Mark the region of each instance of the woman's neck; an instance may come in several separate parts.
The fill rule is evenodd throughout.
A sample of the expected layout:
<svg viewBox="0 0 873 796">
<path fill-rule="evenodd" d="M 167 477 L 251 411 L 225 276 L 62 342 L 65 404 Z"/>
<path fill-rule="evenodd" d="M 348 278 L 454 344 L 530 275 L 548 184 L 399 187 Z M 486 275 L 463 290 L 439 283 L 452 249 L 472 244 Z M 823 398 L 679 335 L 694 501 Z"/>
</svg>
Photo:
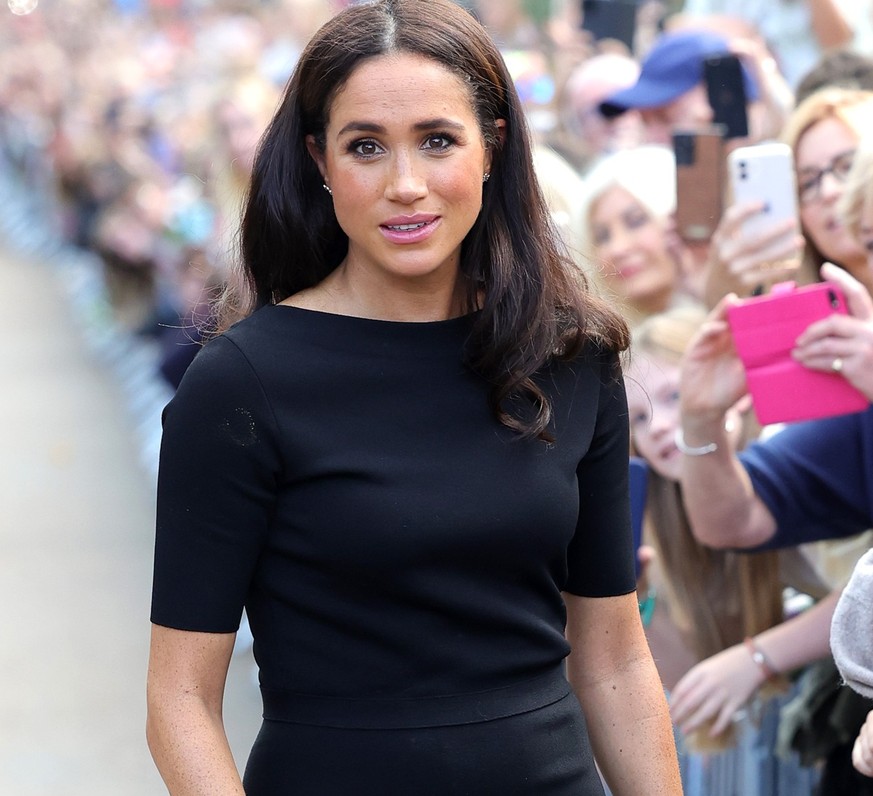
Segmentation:
<svg viewBox="0 0 873 796">
<path fill-rule="evenodd" d="M 456 271 L 451 278 L 411 279 L 402 277 L 374 278 L 368 273 L 350 266 L 344 261 L 318 285 L 291 296 L 282 303 L 330 313 L 379 320 L 413 322 L 425 322 L 447 320 L 467 313 L 474 308 L 469 307 L 465 279 Z"/>
</svg>

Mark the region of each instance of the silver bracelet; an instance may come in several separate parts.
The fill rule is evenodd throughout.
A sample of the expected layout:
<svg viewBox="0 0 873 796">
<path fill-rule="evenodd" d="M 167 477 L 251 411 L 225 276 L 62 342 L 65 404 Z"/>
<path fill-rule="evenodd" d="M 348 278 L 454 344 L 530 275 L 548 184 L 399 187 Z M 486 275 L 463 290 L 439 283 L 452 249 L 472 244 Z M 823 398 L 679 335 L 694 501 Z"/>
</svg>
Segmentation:
<svg viewBox="0 0 873 796">
<path fill-rule="evenodd" d="M 683 454 L 690 456 L 703 456 L 715 452 L 718 448 L 718 443 L 712 442 L 696 447 L 689 446 L 685 441 L 681 426 L 678 426 L 674 434 L 674 443 L 679 451 Z"/>
</svg>

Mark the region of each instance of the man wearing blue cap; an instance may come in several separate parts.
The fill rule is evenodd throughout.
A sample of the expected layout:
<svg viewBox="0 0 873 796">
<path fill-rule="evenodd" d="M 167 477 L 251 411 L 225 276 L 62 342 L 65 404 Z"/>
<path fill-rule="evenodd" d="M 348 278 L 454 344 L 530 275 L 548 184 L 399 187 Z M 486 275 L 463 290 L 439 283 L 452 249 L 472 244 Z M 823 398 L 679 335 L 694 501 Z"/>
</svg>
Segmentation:
<svg viewBox="0 0 873 796">
<path fill-rule="evenodd" d="M 726 39 L 715 33 L 704 30 L 681 30 L 661 35 L 642 63 L 639 79 L 633 86 L 610 95 L 599 107 L 604 116 L 611 118 L 631 109 L 637 109 L 642 116 L 647 142 L 670 146 L 672 131 L 678 127 L 698 127 L 713 122 L 713 110 L 709 102 L 704 81 L 704 63 L 708 57 L 729 54 L 731 49 Z M 743 73 L 747 104 L 755 101 L 759 94 L 757 85 L 744 64 Z"/>
</svg>

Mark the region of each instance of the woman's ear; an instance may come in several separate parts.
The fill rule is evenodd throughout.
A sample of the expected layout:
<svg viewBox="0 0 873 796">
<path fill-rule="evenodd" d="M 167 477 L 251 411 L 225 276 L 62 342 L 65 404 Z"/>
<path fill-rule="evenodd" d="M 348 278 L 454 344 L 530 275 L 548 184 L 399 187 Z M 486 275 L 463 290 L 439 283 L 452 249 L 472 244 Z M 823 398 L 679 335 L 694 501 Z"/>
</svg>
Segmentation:
<svg viewBox="0 0 873 796">
<path fill-rule="evenodd" d="M 506 121 L 501 118 L 495 121 L 495 125 L 497 129 L 497 136 L 501 149 L 504 144 L 506 136 Z M 493 147 L 489 147 L 486 151 L 485 164 L 485 172 L 490 174 L 492 163 Z"/>
<path fill-rule="evenodd" d="M 315 136 L 310 134 L 306 136 L 305 141 L 308 152 L 314 161 L 323 179 L 326 183 L 326 167 L 324 153 L 316 141 Z"/>
<path fill-rule="evenodd" d="M 499 141 L 501 146 L 505 145 L 506 131 L 506 120 L 501 118 L 500 118 L 495 121 L 495 125 L 497 128 Z"/>
</svg>

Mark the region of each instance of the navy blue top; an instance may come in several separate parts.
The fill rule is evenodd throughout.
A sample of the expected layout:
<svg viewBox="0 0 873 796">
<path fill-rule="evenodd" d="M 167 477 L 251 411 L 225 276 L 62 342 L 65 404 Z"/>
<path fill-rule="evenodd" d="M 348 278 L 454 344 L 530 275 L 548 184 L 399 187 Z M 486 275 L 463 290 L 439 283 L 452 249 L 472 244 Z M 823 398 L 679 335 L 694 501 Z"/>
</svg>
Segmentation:
<svg viewBox="0 0 873 796">
<path fill-rule="evenodd" d="M 555 444 L 523 439 L 496 421 L 488 405 L 488 385 L 462 365 L 462 348 L 472 326 L 472 316 L 429 324 L 377 321 L 269 305 L 202 348 L 165 412 L 159 479 L 152 622 L 182 630 L 235 632 L 245 605 L 253 632 L 262 688 L 282 710 L 301 710 L 316 724 L 320 703 L 336 722 L 335 700 L 387 700 L 404 709 L 373 710 L 375 725 L 415 722 L 410 700 L 420 700 L 435 723 L 453 721 L 451 696 L 512 693 L 520 683 L 544 683 L 539 701 L 554 700 L 554 674 L 568 653 L 562 590 L 593 597 L 625 594 L 636 588 L 628 500 L 628 430 L 624 388 L 616 356 L 588 354 L 569 364 L 556 364 L 537 378 L 553 400 Z M 507 714 L 535 707 L 524 699 L 491 710 Z"/>
<path fill-rule="evenodd" d="M 751 479 L 755 490 L 775 519 L 777 526 L 776 534 L 764 545 L 769 549 L 853 535 L 873 528 L 873 406 L 864 412 L 788 425 L 766 441 L 753 443 L 739 456 Z"/>
</svg>

